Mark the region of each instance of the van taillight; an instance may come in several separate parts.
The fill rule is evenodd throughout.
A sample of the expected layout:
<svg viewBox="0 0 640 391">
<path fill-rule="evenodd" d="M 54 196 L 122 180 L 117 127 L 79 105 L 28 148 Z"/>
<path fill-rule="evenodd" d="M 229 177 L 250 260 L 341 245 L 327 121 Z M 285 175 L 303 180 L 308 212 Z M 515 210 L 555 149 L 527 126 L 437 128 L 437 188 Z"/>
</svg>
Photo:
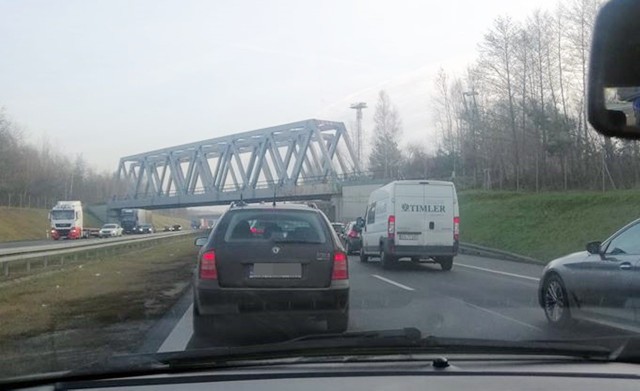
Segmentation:
<svg viewBox="0 0 640 391">
<path fill-rule="evenodd" d="M 393 215 L 389 215 L 388 220 L 388 236 L 389 238 L 393 238 L 395 234 L 395 216 Z"/>
<path fill-rule="evenodd" d="M 459 228 L 460 218 L 458 217 L 454 217 L 453 222 L 453 227 L 454 241 L 458 241 L 459 239 Z"/>
<path fill-rule="evenodd" d="M 348 260 L 347 256 L 344 252 L 340 251 L 336 251 L 334 254 L 333 270 L 332 275 L 332 280 L 344 280 L 348 279 Z"/>
<path fill-rule="evenodd" d="M 211 250 L 204 253 L 201 258 L 200 267 L 200 279 L 211 279 L 215 280 L 218 276 L 216 262 L 215 251 Z"/>
</svg>

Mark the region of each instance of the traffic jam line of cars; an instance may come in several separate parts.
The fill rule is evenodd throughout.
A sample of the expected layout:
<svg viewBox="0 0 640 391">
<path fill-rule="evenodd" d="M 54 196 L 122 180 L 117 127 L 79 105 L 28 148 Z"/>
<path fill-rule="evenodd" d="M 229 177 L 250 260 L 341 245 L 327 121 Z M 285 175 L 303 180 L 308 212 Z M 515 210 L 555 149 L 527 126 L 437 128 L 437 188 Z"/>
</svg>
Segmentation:
<svg viewBox="0 0 640 391">
<path fill-rule="evenodd" d="M 370 257 L 380 256 L 384 268 L 394 267 L 403 258 L 416 262 L 427 261 L 439 263 L 445 271 L 450 270 L 458 248 L 458 207 L 454 183 L 437 181 L 395 181 L 373 192 L 370 197 L 365 217 L 347 225 L 332 223 L 315 205 L 287 204 L 272 205 L 236 203 L 222 216 L 208 237 L 196 239 L 195 244 L 200 247 L 194 281 L 193 331 L 196 336 L 210 336 L 219 315 L 258 312 L 296 312 L 297 316 L 325 320 L 328 332 L 344 332 L 349 326 L 349 280 L 348 253 L 359 251 L 361 262 L 367 262 Z"/>
<path fill-rule="evenodd" d="M 347 223 L 332 222 L 315 206 L 295 204 L 251 205 L 241 202 L 232 205 L 208 236 L 196 239 L 196 245 L 201 247 L 194 279 L 193 329 L 196 335 L 209 335 L 218 315 L 266 311 L 296 311 L 299 315 L 326 320 L 328 331 L 339 332 L 347 330 L 349 315 L 349 280 L 348 255 L 357 254 L 362 263 L 376 256 L 384 269 L 396 267 L 402 261 L 438 263 L 444 272 L 451 270 L 459 247 L 459 224 L 458 201 L 454 185 L 450 182 L 434 181 L 395 181 L 376 190 L 370 195 L 364 217 Z M 640 219 L 623 228 L 606 241 L 589 243 L 586 251 L 569 255 L 548 264 L 539 280 L 538 301 L 551 326 L 567 326 L 577 319 L 593 320 L 600 323 L 638 330 L 640 310 Z"/>
</svg>

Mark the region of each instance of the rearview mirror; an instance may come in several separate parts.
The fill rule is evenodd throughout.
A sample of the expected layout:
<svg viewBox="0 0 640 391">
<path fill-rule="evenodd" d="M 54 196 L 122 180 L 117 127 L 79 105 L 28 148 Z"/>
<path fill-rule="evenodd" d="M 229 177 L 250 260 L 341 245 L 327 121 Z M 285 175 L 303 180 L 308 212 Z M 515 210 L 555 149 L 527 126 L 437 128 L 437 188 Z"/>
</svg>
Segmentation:
<svg viewBox="0 0 640 391">
<path fill-rule="evenodd" d="M 593 254 L 600 254 L 601 244 L 601 242 L 599 241 L 594 241 L 596 242 L 591 242 L 586 245 L 586 249 L 588 253 Z"/>
<path fill-rule="evenodd" d="M 207 244 L 208 238 L 206 237 L 200 237 L 196 239 L 195 238 L 194 245 L 200 247 L 201 247 Z"/>
<path fill-rule="evenodd" d="M 606 136 L 627 139 L 640 139 L 640 74 L 639 70 L 640 58 L 640 25 L 637 20 L 640 13 L 640 2 L 636 0 L 611 0 L 601 8 L 594 27 L 589 68 L 588 103 L 589 122 L 598 132 Z"/>
</svg>

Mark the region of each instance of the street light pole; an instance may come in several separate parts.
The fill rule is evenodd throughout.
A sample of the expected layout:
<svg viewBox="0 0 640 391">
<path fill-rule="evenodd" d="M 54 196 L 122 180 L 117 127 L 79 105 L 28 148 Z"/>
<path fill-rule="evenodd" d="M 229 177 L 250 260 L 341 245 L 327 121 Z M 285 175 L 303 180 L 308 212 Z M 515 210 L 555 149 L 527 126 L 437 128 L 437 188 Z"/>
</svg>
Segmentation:
<svg viewBox="0 0 640 391">
<path fill-rule="evenodd" d="M 356 130 L 356 157 L 358 161 L 361 165 L 362 157 L 363 133 L 362 128 L 362 110 L 368 106 L 365 102 L 359 102 L 351 104 L 350 108 L 356 110 L 357 127 Z"/>
</svg>

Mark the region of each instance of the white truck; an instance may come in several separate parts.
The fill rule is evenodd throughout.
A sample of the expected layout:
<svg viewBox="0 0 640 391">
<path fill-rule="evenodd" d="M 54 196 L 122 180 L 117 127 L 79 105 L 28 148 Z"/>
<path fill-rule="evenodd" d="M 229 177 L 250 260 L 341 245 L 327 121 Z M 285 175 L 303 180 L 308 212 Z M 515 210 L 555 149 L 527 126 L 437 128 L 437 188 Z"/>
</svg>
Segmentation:
<svg viewBox="0 0 640 391">
<path fill-rule="evenodd" d="M 83 209 L 81 201 L 58 201 L 58 203 L 53 207 L 49 213 L 50 229 L 50 237 L 54 240 L 58 240 L 63 238 L 72 239 L 86 238 L 96 234 L 98 229 L 84 227 Z"/>
<path fill-rule="evenodd" d="M 459 245 L 459 212 L 457 195 L 454 184 L 450 182 L 427 180 L 404 180 L 392 182 L 374 191 L 370 195 L 365 217 L 359 219 L 358 223 L 362 228 L 362 247 L 360 256 L 361 262 L 367 262 L 370 256 L 380 257 L 383 268 L 389 268 L 395 265 L 400 258 L 409 258 L 415 262 L 428 259 L 439 263 L 443 270 L 450 270 Z"/>
</svg>

